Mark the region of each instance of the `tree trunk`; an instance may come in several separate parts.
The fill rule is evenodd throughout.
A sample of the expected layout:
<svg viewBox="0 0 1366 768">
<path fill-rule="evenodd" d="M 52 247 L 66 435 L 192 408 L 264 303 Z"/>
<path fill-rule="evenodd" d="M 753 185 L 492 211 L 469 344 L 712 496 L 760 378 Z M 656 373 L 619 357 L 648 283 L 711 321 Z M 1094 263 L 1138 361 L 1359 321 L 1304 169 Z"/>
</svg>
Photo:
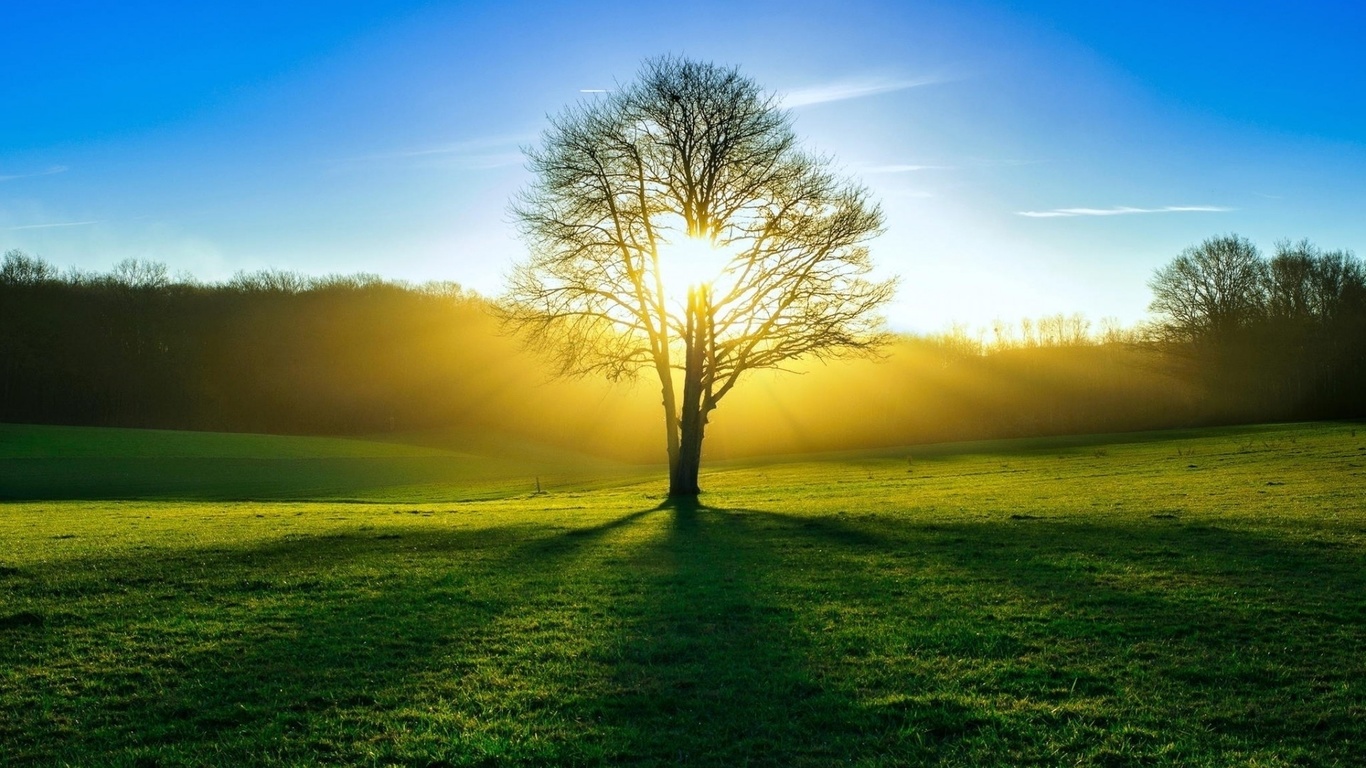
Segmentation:
<svg viewBox="0 0 1366 768">
<path fill-rule="evenodd" d="M 672 381 L 665 377 L 669 377 L 673 374 L 666 364 L 660 368 L 660 376 L 663 383 L 662 388 L 662 402 L 665 418 L 667 455 L 672 488 L 679 461 L 680 449 L 677 400 Z"/>
<path fill-rule="evenodd" d="M 678 454 L 670 457 L 670 497 L 695 497 L 701 492 L 698 482 L 702 445 L 708 413 L 712 406 L 707 396 L 705 379 L 708 347 L 710 343 L 710 305 L 708 291 L 704 288 L 689 291 L 688 311 L 686 321 L 685 358 L 682 406 L 678 421 L 679 431 Z"/>
<path fill-rule="evenodd" d="M 679 457 L 671 471 L 669 496 L 697 496 L 701 491 L 698 480 L 700 468 L 700 461 L 704 422 L 704 418 L 699 414 L 692 419 L 686 417 L 680 421 L 681 433 Z"/>
</svg>

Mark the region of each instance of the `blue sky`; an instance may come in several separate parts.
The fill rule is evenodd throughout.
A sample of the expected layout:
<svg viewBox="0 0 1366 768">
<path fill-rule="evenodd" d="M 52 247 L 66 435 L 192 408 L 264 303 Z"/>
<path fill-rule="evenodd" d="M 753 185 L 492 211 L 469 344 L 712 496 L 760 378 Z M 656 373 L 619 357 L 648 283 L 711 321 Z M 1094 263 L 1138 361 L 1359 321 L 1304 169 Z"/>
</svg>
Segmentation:
<svg viewBox="0 0 1366 768">
<path fill-rule="evenodd" d="M 20 248 L 62 265 L 102 271 L 124 257 L 151 258 L 204 279 L 225 279 L 237 270 L 276 267 L 318 273 L 365 271 L 408 280 L 451 279 L 492 295 L 521 249 L 507 220 L 507 201 L 527 180 L 518 147 L 535 141 L 549 114 L 633 75 L 642 59 L 670 52 L 736 66 L 787 99 L 804 140 L 872 188 L 888 213 L 888 231 L 873 247 L 880 269 L 903 277 L 901 295 L 888 314 L 895 328 L 922 331 L 1058 312 L 1135 321 L 1145 316 L 1148 276 L 1185 247 L 1214 234 L 1238 232 L 1269 248 L 1277 238 L 1311 238 L 1323 247 L 1366 251 L 1366 9 L 1357 3 L 970 2 L 416 3 L 349 2 L 205 4 L 0 2 L 6 75 L 0 82 L 0 249 Z"/>
</svg>

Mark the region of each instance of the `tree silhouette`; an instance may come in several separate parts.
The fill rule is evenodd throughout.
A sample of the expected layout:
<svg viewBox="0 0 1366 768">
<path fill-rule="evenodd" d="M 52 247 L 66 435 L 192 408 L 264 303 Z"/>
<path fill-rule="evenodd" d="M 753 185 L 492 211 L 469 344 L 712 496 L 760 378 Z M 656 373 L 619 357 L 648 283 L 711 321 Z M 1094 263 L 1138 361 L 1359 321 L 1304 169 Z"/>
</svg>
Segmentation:
<svg viewBox="0 0 1366 768">
<path fill-rule="evenodd" d="M 1154 296 L 1148 309 L 1159 315 L 1159 330 L 1167 339 L 1181 342 L 1226 341 L 1231 334 L 1244 329 L 1264 311 L 1266 302 L 1267 267 L 1255 245 L 1245 238 L 1230 235 L 1209 238 L 1197 246 L 1186 249 L 1172 262 L 1156 271 L 1149 284 Z"/>
<path fill-rule="evenodd" d="M 710 414 L 746 371 L 781 366 L 804 355 L 825 358 L 870 352 L 885 340 L 877 310 L 891 298 L 895 281 L 869 279 L 871 267 L 866 243 L 880 231 L 883 216 L 864 188 L 831 172 L 829 159 L 803 152 L 777 99 L 735 69 L 670 57 L 647 60 L 637 80 L 604 96 L 570 107 L 552 119 L 539 147 L 527 149 L 528 165 L 537 178 L 512 206 L 530 255 L 515 268 L 501 306 L 506 321 L 554 359 L 563 375 L 601 373 L 615 380 L 652 369 L 661 383 L 672 496 L 696 496 L 703 437 Z"/>
<path fill-rule="evenodd" d="M 56 268 L 41 258 L 32 256 L 18 249 L 13 249 L 4 253 L 3 258 L 0 262 L 0 285 L 31 285 L 58 280 L 60 276 Z"/>
</svg>

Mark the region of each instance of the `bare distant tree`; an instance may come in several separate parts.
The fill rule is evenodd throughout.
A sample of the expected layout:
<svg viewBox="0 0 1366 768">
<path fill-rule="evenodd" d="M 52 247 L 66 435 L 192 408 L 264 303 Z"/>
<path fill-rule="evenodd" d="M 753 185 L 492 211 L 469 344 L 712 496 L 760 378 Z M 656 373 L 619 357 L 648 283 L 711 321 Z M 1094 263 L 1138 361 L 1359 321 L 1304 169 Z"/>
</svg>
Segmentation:
<svg viewBox="0 0 1366 768">
<path fill-rule="evenodd" d="M 1338 251 L 1324 252 L 1308 240 L 1294 242 L 1284 240 L 1276 242 L 1276 251 L 1269 264 L 1267 287 L 1269 313 L 1277 320 L 1323 323 L 1335 320 L 1349 305 L 1359 305 L 1366 279 L 1361 262 L 1350 252 Z"/>
<path fill-rule="evenodd" d="M 1033 319 L 1028 317 L 1022 317 L 1020 322 L 1021 334 L 1021 342 L 1024 347 L 1031 348 L 1039 345 L 1039 340 L 1035 333 L 1035 325 Z"/>
<path fill-rule="evenodd" d="M 1166 266 L 1157 270 L 1149 284 L 1154 296 L 1148 309 L 1159 315 L 1158 327 L 1168 340 L 1187 341 L 1226 337 L 1229 333 L 1245 327 L 1265 310 L 1266 298 L 1265 290 L 1267 267 L 1258 250 L 1249 240 L 1235 235 L 1210 238 L 1197 246 L 1188 248 Z"/>
<path fill-rule="evenodd" d="M 1036 327 L 1040 341 L 1040 346 L 1049 347 L 1063 346 L 1066 340 L 1066 316 L 1061 313 L 1042 316 L 1036 320 Z"/>
<path fill-rule="evenodd" d="M 1134 332 L 1125 330 L 1117 317 L 1111 316 L 1104 316 L 1099 322 L 1098 344 L 1116 344 L 1133 340 Z"/>
<path fill-rule="evenodd" d="M 288 294 L 302 293 L 308 289 L 313 279 L 299 272 L 277 269 L 263 269 L 254 272 L 238 271 L 227 284 L 230 288 L 245 292 Z"/>
<path fill-rule="evenodd" d="M 991 326 L 992 341 L 989 348 L 993 351 L 1004 350 L 1014 345 L 1014 337 L 1013 324 L 998 317 L 993 320 Z"/>
<path fill-rule="evenodd" d="M 0 285 L 28 285 L 59 280 L 59 272 L 54 266 L 39 257 L 32 256 L 17 248 L 4 253 L 0 266 Z"/>
<path fill-rule="evenodd" d="M 735 69 L 670 57 L 647 60 L 636 81 L 560 112 L 527 155 L 535 180 L 513 206 L 530 255 L 514 271 L 501 304 L 506 321 L 552 358 L 564 375 L 596 373 L 615 379 L 651 370 L 661 385 L 672 496 L 696 496 L 704 430 L 711 413 L 747 370 L 778 367 L 803 356 L 824 358 L 871 353 L 885 340 L 878 311 L 891 298 L 895 282 L 868 279 L 872 267 L 865 243 L 880 232 L 883 214 L 864 188 L 834 174 L 827 159 L 803 152 L 777 99 Z M 720 257 L 710 275 L 688 278 L 679 260 L 704 258 L 683 248 L 688 241 L 709 243 Z"/>
<path fill-rule="evenodd" d="M 1316 317 L 1325 322 L 1337 321 L 1347 314 L 1360 313 L 1366 309 L 1366 266 L 1352 251 L 1337 250 L 1321 253 L 1311 277 L 1311 306 Z"/>
<path fill-rule="evenodd" d="M 1268 311 L 1275 319 L 1303 322 L 1315 313 L 1314 298 L 1315 269 L 1322 256 L 1318 248 L 1306 239 L 1298 242 L 1284 240 L 1276 242 L 1276 252 L 1269 263 L 1267 277 Z"/>
<path fill-rule="evenodd" d="M 1087 344 L 1091 342 L 1091 321 L 1080 313 L 1074 313 L 1066 318 L 1065 343 L 1070 346 L 1078 346 Z"/>
<path fill-rule="evenodd" d="M 110 278 L 114 283 L 136 289 L 162 289 L 171 283 L 167 265 L 161 262 L 131 258 L 127 258 L 115 264 L 110 274 Z"/>
</svg>

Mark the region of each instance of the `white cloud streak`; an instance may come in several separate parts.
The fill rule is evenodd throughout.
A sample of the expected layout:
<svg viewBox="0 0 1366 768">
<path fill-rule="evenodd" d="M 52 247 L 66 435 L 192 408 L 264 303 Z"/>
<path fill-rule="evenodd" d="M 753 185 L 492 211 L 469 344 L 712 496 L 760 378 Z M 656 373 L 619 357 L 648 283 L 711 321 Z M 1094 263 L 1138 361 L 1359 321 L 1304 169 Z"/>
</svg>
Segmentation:
<svg viewBox="0 0 1366 768">
<path fill-rule="evenodd" d="M 498 168 L 520 164 L 524 159 L 520 151 L 492 152 L 471 152 L 432 150 L 430 151 L 418 151 L 394 156 L 396 157 L 442 159 L 457 167 L 476 170 Z"/>
<path fill-rule="evenodd" d="M 0 182 L 4 182 L 13 180 L 38 177 L 59 174 L 67 171 L 69 167 L 60 165 L 51 167 L 42 171 L 23 174 L 0 175 Z"/>
<path fill-rule="evenodd" d="M 786 108 L 794 108 L 883 94 L 941 82 L 938 78 L 928 77 L 913 79 L 865 78 L 846 79 L 792 89 L 781 95 L 781 105 Z"/>
<path fill-rule="evenodd" d="M 100 223 L 100 220 L 91 220 L 87 221 L 64 222 L 54 223 L 35 224 L 7 227 L 5 231 L 10 231 L 53 228 L 69 227 L 89 225 Z"/>
<path fill-rule="evenodd" d="M 859 173 L 868 174 L 893 174 L 908 173 L 929 170 L 951 170 L 953 166 L 910 164 L 857 164 L 851 169 Z"/>
<path fill-rule="evenodd" d="M 1228 212 L 1235 209 L 1221 206 L 1167 206 L 1155 208 L 1142 208 L 1123 206 L 1107 208 L 1064 208 L 1041 211 L 1018 211 L 1017 215 L 1033 218 L 1058 218 L 1088 216 L 1093 217 L 1138 214 L 1194 212 Z"/>
<path fill-rule="evenodd" d="M 348 160 L 342 163 L 385 161 L 415 161 L 419 165 L 428 163 L 474 170 L 492 169 L 520 164 L 525 160 L 519 146 L 536 140 L 536 134 L 511 134 L 480 138 L 374 154 Z"/>
<path fill-rule="evenodd" d="M 491 168 L 520 163 L 523 158 L 519 146 L 535 139 L 533 134 L 491 137 L 453 142 L 445 144 L 390 153 L 381 157 L 400 158 L 445 158 L 464 167 L 479 168 Z"/>
</svg>

